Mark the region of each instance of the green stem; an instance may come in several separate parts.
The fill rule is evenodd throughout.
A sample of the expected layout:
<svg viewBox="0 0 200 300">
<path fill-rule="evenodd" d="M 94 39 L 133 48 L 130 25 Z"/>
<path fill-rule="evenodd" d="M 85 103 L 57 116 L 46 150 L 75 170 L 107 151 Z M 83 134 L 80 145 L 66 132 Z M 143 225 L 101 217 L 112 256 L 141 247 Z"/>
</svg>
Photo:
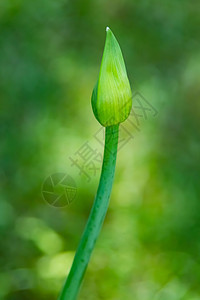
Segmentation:
<svg viewBox="0 0 200 300">
<path fill-rule="evenodd" d="M 87 267 L 92 252 L 104 221 L 108 206 L 114 177 L 116 161 L 118 140 L 118 133 L 119 125 L 112 126 L 106 127 L 105 139 L 104 156 L 100 180 L 97 192 L 94 203 L 89 216 L 88 221 L 83 234 L 74 258 L 74 260 L 69 274 L 65 283 L 61 294 L 58 300 L 76 300 L 78 292 Z"/>
</svg>

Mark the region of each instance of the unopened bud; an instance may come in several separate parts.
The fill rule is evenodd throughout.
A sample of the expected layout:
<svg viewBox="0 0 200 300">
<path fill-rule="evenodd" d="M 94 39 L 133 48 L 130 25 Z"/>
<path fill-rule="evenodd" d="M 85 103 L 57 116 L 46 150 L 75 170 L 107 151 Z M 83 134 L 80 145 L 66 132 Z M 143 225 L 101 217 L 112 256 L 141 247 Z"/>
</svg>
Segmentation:
<svg viewBox="0 0 200 300">
<path fill-rule="evenodd" d="M 111 30 L 107 26 L 106 31 L 106 40 L 101 64 L 99 76 L 98 80 L 94 88 L 92 96 L 92 106 L 94 114 L 97 120 L 105 127 L 118 124 L 124 121 L 128 118 L 132 105 L 132 94 L 127 74 L 125 65 L 120 47 L 114 35 Z"/>
</svg>

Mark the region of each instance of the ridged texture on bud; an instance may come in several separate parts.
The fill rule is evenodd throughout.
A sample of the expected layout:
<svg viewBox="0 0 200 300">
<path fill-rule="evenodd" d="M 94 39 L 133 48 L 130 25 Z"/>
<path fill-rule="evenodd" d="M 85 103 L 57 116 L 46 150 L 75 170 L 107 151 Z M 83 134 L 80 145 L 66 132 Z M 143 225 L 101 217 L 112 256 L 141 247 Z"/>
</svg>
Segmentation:
<svg viewBox="0 0 200 300">
<path fill-rule="evenodd" d="M 97 120 L 105 127 L 118 124 L 124 121 L 128 118 L 132 105 L 132 94 L 127 74 L 125 65 L 120 47 L 116 39 L 111 30 L 107 26 L 106 31 L 107 32 L 105 45 L 100 70 L 99 77 L 97 82 L 94 88 L 92 96 L 92 106 L 94 114 Z"/>
</svg>

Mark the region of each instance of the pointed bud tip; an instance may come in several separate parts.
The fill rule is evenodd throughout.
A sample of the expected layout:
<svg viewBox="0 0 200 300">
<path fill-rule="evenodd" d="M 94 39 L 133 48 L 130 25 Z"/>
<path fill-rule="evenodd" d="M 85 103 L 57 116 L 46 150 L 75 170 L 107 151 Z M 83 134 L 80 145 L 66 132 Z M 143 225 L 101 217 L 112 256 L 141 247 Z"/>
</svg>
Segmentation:
<svg viewBox="0 0 200 300">
<path fill-rule="evenodd" d="M 107 25 L 106 30 L 106 32 L 110 30 L 110 29 Z"/>
</svg>

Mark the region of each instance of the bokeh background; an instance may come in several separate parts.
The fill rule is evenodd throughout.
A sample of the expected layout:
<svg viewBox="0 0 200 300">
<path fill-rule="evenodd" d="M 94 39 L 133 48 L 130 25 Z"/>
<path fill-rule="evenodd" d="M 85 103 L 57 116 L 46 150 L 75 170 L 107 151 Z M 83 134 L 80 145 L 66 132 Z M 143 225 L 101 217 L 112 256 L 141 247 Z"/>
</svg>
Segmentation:
<svg viewBox="0 0 200 300">
<path fill-rule="evenodd" d="M 110 26 L 120 43 L 126 63 L 133 93 L 139 92 L 157 112 L 155 116 L 149 110 L 145 120 L 142 110 L 139 119 L 140 131 L 130 127 L 128 120 L 124 124 L 133 136 L 119 151 L 115 182 L 108 213 L 84 280 L 79 299 L 133 300 L 200 300 L 200 113 L 200 2 L 183 0 L 164 1 L 98 0 L 57 0 L 1 0 L 0 5 L 0 123 L 1 140 L 0 151 L 0 182 L 1 186 L 0 215 L 0 299 L 12 300 L 37 299 L 56 300 L 70 266 L 93 202 L 100 173 L 100 163 L 96 161 L 97 169 L 93 169 L 92 164 L 82 162 L 81 168 L 87 168 L 90 179 L 71 160 L 77 158 L 78 150 L 86 144 L 102 154 L 102 145 L 95 139 L 95 135 L 101 128 L 93 115 L 90 102 L 91 93 L 98 75 L 105 38 L 105 27 Z M 41 192 L 45 178 L 56 173 L 66 173 L 72 177 L 77 187 L 76 199 L 69 205 L 60 209 L 50 205 L 44 200 Z M 62 186 L 55 191 L 62 194 Z"/>
</svg>

